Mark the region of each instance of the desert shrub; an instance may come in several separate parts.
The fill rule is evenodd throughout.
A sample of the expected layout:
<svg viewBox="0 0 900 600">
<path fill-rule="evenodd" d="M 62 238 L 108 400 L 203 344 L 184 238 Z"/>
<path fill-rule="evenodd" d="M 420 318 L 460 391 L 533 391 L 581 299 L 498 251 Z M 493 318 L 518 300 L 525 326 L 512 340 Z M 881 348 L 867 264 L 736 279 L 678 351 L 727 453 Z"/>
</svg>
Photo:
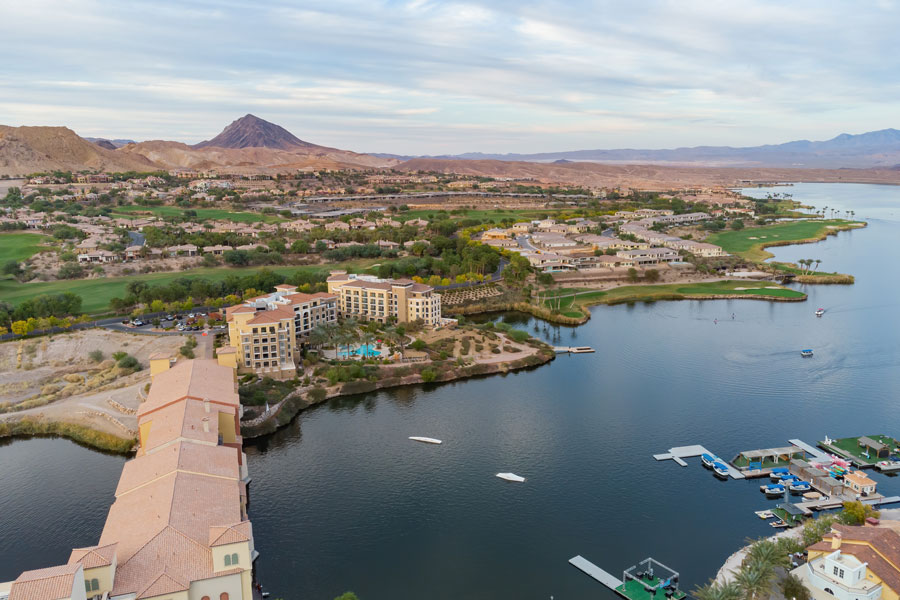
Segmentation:
<svg viewBox="0 0 900 600">
<path fill-rule="evenodd" d="M 112 354 L 112 358 L 117 362 L 128 355 L 126 352 L 122 351 L 118 351 L 113 353 Z"/>
<path fill-rule="evenodd" d="M 427 346 L 426 342 L 421 339 L 417 339 L 409 346 L 417 351 L 423 351 Z"/>
<path fill-rule="evenodd" d="M 327 395 L 326 389 L 319 387 L 315 387 L 307 393 L 308 399 L 312 402 L 320 402 L 324 400 Z"/>
<path fill-rule="evenodd" d="M 127 369 L 140 370 L 140 363 L 134 356 L 127 355 L 118 360 L 117 366 L 123 369 Z"/>
<path fill-rule="evenodd" d="M 420 374 L 422 378 L 423 382 L 428 383 L 435 381 L 437 374 L 432 368 L 427 368 L 422 370 Z"/>
<path fill-rule="evenodd" d="M 530 336 L 527 332 L 520 330 L 513 330 L 508 333 L 508 337 L 510 337 L 514 342 L 522 343 L 528 340 Z"/>
<path fill-rule="evenodd" d="M 491 353 L 495 354 L 499 354 L 501 353 L 501 349 L 500 348 L 495 346 L 491 348 Z"/>
<path fill-rule="evenodd" d="M 90 360 L 96 363 L 100 363 L 103 359 L 104 355 L 102 351 L 98 349 L 89 352 L 88 356 Z"/>
</svg>

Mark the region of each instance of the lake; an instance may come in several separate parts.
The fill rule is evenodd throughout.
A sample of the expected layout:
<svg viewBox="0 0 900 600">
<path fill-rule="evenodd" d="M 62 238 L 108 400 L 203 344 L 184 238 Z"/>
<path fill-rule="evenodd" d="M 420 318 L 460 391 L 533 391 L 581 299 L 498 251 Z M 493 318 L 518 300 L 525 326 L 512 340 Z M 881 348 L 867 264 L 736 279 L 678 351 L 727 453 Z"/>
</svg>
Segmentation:
<svg viewBox="0 0 900 600">
<path fill-rule="evenodd" d="M 690 301 L 595 307 L 586 326 L 557 328 L 518 314 L 496 316 L 558 345 L 593 345 L 596 354 L 565 356 L 535 370 L 441 385 L 415 386 L 331 401 L 304 413 L 286 429 L 246 447 L 251 475 L 250 510 L 259 557 L 258 578 L 274 597 L 329 600 L 350 589 L 366 600 L 423 597 L 445 599 L 616 597 L 566 562 L 578 553 L 614 574 L 650 555 L 680 572 L 685 589 L 705 582 L 748 537 L 773 533 L 753 512 L 775 504 L 758 492 L 759 481 L 718 481 L 694 459 L 686 469 L 651 457 L 674 446 L 702 444 L 728 460 L 742 450 L 782 446 L 795 437 L 812 444 L 823 438 L 878 433 L 900 435 L 900 416 L 894 408 L 900 384 L 897 308 L 900 291 L 893 244 L 900 238 L 900 187 L 847 184 L 804 184 L 767 191 L 787 191 L 805 203 L 854 211 L 870 225 L 815 244 L 771 249 L 779 260 L 822 259 L 821 270 L 853 273 L 855 286 L 794 286 L 810 294 L 807 303 L 779 303 L 751 300 Z M 19 570 L 65 561 L 70 547 L 96 543 L 123 461 L 59 440 L 16 441 L 1 448 L 0 547 L 0 580 L 15 577 Z M 876 474 L 880 492 L 900 495 L 900 479 Z M 507 470 L 528 478 L 524 484 L 506 483 L 494 475 Z M 444 439 L 441 447 L 410 442 L 411 434 Z M 815 349 L 814 358 L 800 358 L 803 347 Z M 826 308 L 825 317 L 814 317 L 816 307 Z M 747 194 L 764 195 L 767 189 L 751 189 Z"/>
</svg>

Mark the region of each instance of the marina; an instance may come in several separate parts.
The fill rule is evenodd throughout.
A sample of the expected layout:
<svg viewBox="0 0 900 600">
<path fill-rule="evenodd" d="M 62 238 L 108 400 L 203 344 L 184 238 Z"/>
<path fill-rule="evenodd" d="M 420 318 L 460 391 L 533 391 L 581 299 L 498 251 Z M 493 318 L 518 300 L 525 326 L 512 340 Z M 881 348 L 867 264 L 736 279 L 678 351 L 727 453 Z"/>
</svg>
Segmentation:
<svg viewBox="0 0 900 600">
<path fill-rule="evenodd" d="M 671 459 L 681 466 L 686 468 L 687 464 L 684 459 L 701 456 L 705 454 L 715 456 L 714 454 L 701 445 L 694 445 L 690 446 L 686 446 L 670 448 L 668 452 L 654 455 L 653 458 L 658 461 L 667 460 Z M 722 463 L 728 475 L 733 479 L 744 479 L 744 475 L 739 471 L 730 465 Z"/>
<path fill-rule="evenodd" d="M 679 574 L 652 558 L 645 559 L 625 570 L 621 580 L 579 555 L 568 560 L 571 564 L 627 600 L 650 600 L 658 597 L 658 593 L 662 592 L 661 596 L 669 600 L 681 600 L 687 595 L 678 588 Z"/>
</svg>

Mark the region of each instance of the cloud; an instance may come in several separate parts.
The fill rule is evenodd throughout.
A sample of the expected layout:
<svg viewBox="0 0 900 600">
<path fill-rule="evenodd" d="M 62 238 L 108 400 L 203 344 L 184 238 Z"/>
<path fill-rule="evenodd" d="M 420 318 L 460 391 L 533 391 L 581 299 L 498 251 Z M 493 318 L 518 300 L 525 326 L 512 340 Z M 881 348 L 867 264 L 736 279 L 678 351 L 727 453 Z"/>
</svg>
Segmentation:
<svg viewBox="0 0 900 600">
<path fill-rule="evenodd" d="M 66 124 L 85 136 L 180 139 L 189 143 L 209 138 L 235 118 L 251 111 L 286 127 L 305 140 L 354 150 L 430 154 L 470 151 L 519 152 L 608 147 L 665 147 L 706 144 L 752 145 L 802 138 L 823 139 L 838 134 L 897 126 L 900 54 L 894 51 L 898 17 L 896 3 L 885 0 L 870 4 L 761 0 L 740 4 L 702 0 L 657 0 L 628 4 L 612 0 L 553 2 L 542 0 L 447 1 L 435 0 L 276 0 L 264 4 L 244 0 L 108 3 L 97 0 L 36 0 L 0 5 L 0 20 L 13 24 L 0 39 L 0 113 L 5 124 Z"/>
</svg>

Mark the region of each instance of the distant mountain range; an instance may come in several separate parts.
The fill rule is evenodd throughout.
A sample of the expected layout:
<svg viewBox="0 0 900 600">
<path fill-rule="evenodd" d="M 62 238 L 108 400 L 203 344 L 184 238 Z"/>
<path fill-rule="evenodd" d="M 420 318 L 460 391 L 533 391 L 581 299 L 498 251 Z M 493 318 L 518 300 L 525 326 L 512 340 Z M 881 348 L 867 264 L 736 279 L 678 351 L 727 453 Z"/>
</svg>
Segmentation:
<svg viewBox="0 0 900 600">
<path fill-rule="evenodd" d="M 896 129 L 885 129 L 856 135 L 845 133 L 826 141 L 801 140 L 780 144 L 749 147 L 705 146 L 655 150 L 647 149 L 603 149 L 527 154 L 491 154 L 476 152 L 453 155 L 412 157 L 384 154 L 373 154 L 380 157 L 407 160 L 414 158 L 424 158 L 458 160 L 490 160 L 565 164 L 561 162 L 592 162 L 616 164 L 647 164 L 681 166 L 742 167 L 846 168 L 893 168 L 900 164 L 900 132 Z"/>
<path fill-rule="evenodd" d="M 376 168 L 397 165 L 397 160 L 320 146 L 301 140 L 280 126 L 249 114 L 229 124 L 218 136 L 193 146 L 179 142 L 159 140 L 140 142 L 122 139 L 82 138 L 66 127 L 14 127 L 0 126 L 0 175 L 14 176 L 54 170 L 71 170 L 144 171 L 182 169 L 193 170 L 225 170 L 249 174 L 308 169 Z"/>
<path fill-rule="evenodd" d="M 888 129 L 856 135 L 842 134 L 830 140 L 815 142 L 804 140 L 781 144 L 750 147 L 707 146 L 660 150 L 638 149 L 586 150 L 529 154 L 499 154 L 467 153 L 453 156 L 417 157 L 382 154 L 364 154 L 317 145 L 300 139 L 282 127 L 249 114 L 234 121 L 215 137 L 195 145 L 163 140 L 136 142 L 126 139 L 82 138 L 66 127 L 0 127 L 0 174 L 13 176 L 53 170 L 75 170 L 140 171 L 181 169 L 198 170 L 225 170 L 244 173 L 270 173 L 304 169 L 381 168 L 402 165 L 402 169 L 424 168 L 470 174 L 508 176 L 514 173 L 539 179 L 546 173 L 554 182 L 577 173 L 595 172 L 589 166 L 621 166 L 668 167 L 761 169 L 768 168 L 821 169 L 900 169 L 900 130 Z"/>
</svg>

